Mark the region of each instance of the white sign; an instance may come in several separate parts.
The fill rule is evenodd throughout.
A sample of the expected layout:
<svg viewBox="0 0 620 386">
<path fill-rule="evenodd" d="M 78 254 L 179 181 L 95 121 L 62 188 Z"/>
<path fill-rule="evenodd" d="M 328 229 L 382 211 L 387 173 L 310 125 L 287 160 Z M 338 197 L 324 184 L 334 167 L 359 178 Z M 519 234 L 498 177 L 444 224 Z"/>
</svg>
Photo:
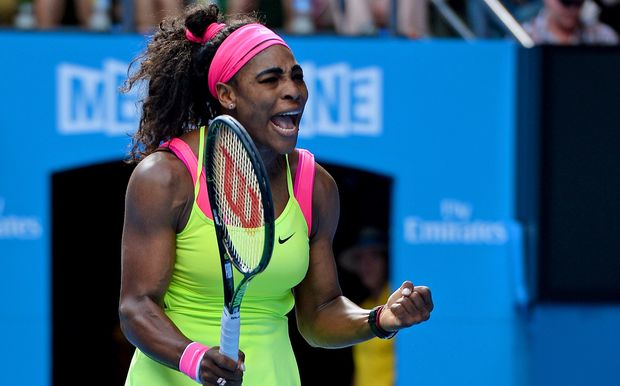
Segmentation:
<svg viewBox="0 0 620 386">
<path fill-rule="evenodd" d="M 111 136 L 126 135 L 137 129 L 139 117 L 139 109 L 137 95 L 135 91 L 125 94 L 120 93 L 119 89 L 123 84 L 127 75 L 128 63 L 112 59 L 108 59 L 103 62 L 102 68 L 94 68 L 68 63 L 62 63 L 57 68 L 57 126 L 60 133 L 67 135 L 99 133 L 104 133 Z"/>
<path fill-rule="evenodd" d="M 404 235 L 405 241 L 411 244 L 451 244 L 474 245 L 502 245 L 507 243 L 509 238 L 507 227 L 503 221 L 488 221 L 473 218 L 473 207 L 470 203 L 452 199 L 442 199 L 439 205 L 439 213 L 442 219 L 436 220 L 423 219 L 417 216 L 407 216 L 404 221 Z"/>
<path fill-rule="evenodd" d="M 301 125 L 300 136 L 309 137 L 322 135 L 335 137 L 356 136 L 380 136 L 383 131 L 383 73 L 381 67 L 370 67 L 358 69 L 353 69 L 346 63 L 336 63 L 331 65 L 319 67 L 312 63 L 303 63 L 304 76 L 309 92 L 309 99 L 307 103 Z"/>
<path fill-rule="evenodd" d="M 300 137 L 326 136 L 335 137 L 358 136 L 378 137 L 383 133 L 383 73 L 381 67 L 352 68 L 346 63 L 337 63 L 319 67 L 312 63 L 303 63 L 304 75 L 309 91 L 309 97 L 301 124 Z M 140 110 L 137 88 L 126 94 L 118 92 L 127 77 L 128 63 L 112 59 L 103 61 L 102 68 L 95 68 L 69 63 L 61 63 L 57 69 L 57 121 L 58 131 L 65 135 L 103 133 L 113 136 L 127 135 L 138 127 Z"/>
<path fill-rule="evenodd" d="M 43 230 L 40 219 L 35 216 L 9 215 L 4 213 L 6 206 L 6 200 L 2 197 L 0 197 L 0 240 L 7 239 L 37 239 L 41 237 Z"/>
</svg>

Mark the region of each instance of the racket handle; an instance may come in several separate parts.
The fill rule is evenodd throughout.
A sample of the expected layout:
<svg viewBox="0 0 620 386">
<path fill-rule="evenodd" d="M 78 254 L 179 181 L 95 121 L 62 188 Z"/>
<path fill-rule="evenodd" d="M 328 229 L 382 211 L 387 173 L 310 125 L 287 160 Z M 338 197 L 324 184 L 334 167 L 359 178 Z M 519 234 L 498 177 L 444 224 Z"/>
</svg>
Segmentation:
<svg viewBox="0 0 620 386">
<path fill-rule="evenodd" d="M 224 306 L 221 322 L 220 353 L 232 359 L 236 362 L 238 359 L 239 342 L 240 328 L 240 315 L 239 311 L 229 315 L 228 309 Z"/>
</svg>

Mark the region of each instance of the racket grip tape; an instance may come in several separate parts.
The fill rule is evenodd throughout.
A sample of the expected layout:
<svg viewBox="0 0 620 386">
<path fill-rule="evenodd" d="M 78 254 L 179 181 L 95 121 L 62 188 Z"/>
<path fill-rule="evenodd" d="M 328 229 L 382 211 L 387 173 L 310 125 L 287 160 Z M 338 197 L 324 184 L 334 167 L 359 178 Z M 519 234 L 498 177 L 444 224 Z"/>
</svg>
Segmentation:
<svg viewBox="0 0 620 386">
<path fill-rule="evenodd" d="M 240 315 L 239 311 L 229 315 L 228 309 L 225 307 L 222 315 L 221 324 L 220 353 L 232 359 L 236 362 L 238 359 L 239 344 L 240 328 Z"/>
<path fill-rule="evenodd" d="M 199 375 L 200 364 L 204 355 L 209 348 L 197 342 L 191 342 L 185 349 L 183 353 L 179 362 L 179 370 L 186 375 L 200 384 Z"/>
</svg>

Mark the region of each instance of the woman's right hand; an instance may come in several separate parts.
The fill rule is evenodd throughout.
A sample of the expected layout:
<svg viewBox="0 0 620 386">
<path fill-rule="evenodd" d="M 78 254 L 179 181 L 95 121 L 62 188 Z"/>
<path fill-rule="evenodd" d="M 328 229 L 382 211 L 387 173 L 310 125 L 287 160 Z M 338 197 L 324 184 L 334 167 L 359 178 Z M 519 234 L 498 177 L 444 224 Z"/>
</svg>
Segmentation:
<svg viewBox="0 0 620 386">
<path fill-rule="evenodd" d="M 199 373 L 199 378 L 202 385 L 209 386 L 238 386 L 242 384 L 243 372 L 245 368 L 244 362 L 245 358 L 245 354 L 239 350 L 239 358 L 237 363 L 228 357 L 220 353 L 219 346 L 213 346 L 205 354 L 201 362 Z M 219 379 L 226 380 L 223 382 Z"/>
</svg>

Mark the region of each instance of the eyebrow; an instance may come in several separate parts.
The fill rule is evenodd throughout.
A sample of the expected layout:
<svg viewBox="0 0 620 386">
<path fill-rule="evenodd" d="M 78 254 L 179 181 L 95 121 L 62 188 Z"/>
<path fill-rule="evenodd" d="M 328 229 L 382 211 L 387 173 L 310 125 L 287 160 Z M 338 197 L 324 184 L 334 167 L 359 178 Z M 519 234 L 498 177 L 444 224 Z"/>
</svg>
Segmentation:
<svg viewBox="0 0 620 386">
<path fill-rule="evenodd" d="M 269 74 L 277 74 L 279 75 L 284 74 L 284 70 L 282 68 L 278 67 L 271 67 L 260 72 L 256 75 L 256 79 L 264 75 Z M 299 64 L 295 64 L 291 69 L 291 71 L 297 71 L 302 70 L 301 66 Z"/>
<path fill-rule="evenodd" d="M 256 78 L 258 78 L 264 75 L 269 74 L 279 74 L 279 75 L 284 73 L 284 70 L 279 67 L 272 67 L 259 72 L 256 76 Z"/>
</svg>

